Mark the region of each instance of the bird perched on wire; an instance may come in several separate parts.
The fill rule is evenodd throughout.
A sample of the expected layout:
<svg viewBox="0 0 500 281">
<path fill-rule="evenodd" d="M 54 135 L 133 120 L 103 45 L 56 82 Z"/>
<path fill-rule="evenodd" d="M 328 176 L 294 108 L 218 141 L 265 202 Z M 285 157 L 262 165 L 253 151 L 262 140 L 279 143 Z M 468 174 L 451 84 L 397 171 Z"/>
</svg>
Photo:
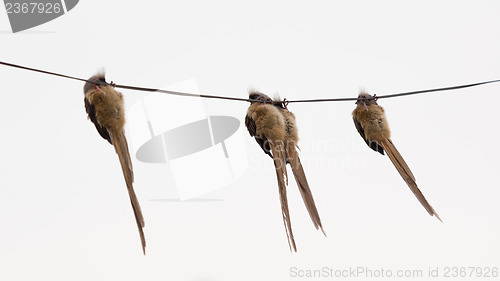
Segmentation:
<svg viewBox="0 0 500 281">
<path fill-rule="evenodd" d="M 133 188 L 134 177 L 132 164 L 124 131 L 125 118 L 124 109 L 124 103 L 122 94 L 114 89 L 113 85 L 106 82 L 104 73 L 99 73 L 88 79 L 84 86 L 84 98 L 85 106 L 88 117 L 94 124 L 99 134 L 107 141 L 114 146 L 115 150 L 118 155 L 124 177 L 140 235 L 143 252 L 145 254 L 146 241 L 143 230 L 144 226 L 144 220 L 139 202 Z"/>
<path fill-rule="evenodd" d="M 356 109 L 352 113 L 355 126 L 363 139 L 370 148 L 383 155 L 385 151 L 397 170 L 419 201 L 431 216 L 434 216 L 441 221 L 439 216 L 428 202 L 418 187 L 414 176 L 403 158 L 394 145 L 390 137 L 390 132 L 383 108 L 376 103 L 376 98 L 365 92 L 361 92 L 358 96 L 357 105 Z"/>
<path fill-rule="evenodd" d="M 286 187 L 288 183 L 286 164 L 290 164 L 296 181 L 304 202 L 315 227 L 324 233 L 320 218 L 308 183 L 296 149 L 298 138 L 297 128 L 295 122 L 295 117 L 286 107 L 285 103 L 273 103 L 272 99 L 263 93 L 252 91 L 248 95 L 252 101 L 246 115 L 245 122 L 247 128 L 251 136 L 253 136 L 264 152 L 273 158 L 277 176 L 283 219 L 290 249 L 297 251 L 295 242 L 292 230 L 287 198 Z"/>
</svg>

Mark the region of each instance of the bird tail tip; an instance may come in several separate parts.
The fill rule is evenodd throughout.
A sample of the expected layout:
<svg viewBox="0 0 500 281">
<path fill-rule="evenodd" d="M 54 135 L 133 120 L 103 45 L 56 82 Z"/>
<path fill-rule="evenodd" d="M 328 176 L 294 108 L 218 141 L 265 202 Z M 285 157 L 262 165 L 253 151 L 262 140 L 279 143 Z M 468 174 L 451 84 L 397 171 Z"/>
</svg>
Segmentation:
<svg viewBox="0 0 500 281">
<path fill-rule="evenodd" d="M 328 237 L 322 226 L 321 225 L 320 229 L 325 237 Z"/>
<path fill-rule="evenodd" d="M 442 224 L 444 222 L 442 220 L 436 212 L 434 212 L 433 216 L 437 218 Z"/>
</svg>

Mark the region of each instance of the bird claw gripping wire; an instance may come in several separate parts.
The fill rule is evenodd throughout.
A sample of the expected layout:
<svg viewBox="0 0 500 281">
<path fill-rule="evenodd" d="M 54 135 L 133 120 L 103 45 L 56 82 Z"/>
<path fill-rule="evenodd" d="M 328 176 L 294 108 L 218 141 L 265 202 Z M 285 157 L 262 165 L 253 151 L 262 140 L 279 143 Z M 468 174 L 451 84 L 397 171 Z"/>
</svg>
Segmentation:
<svg viewBox="0 0 500 281">
<path fill-rule="evenodd" d="M 376 105 L 380 107 L 377 102 L 379 98 L 379 96 L 378 98 L 376 94 L 374 94 L 373 97 L 374 100 Z"/>
<path fill-rule="evenodd" d="M 116 88 L 116 83 L 115 83 L 112 81 L 108 84 L 114 88 Z M 122 93 L 118 92 L 117 91 L 118 96 L 122 97 Z"/>
<path fill-rule="evenodd" d="M 259 100 L 259 102 L 261 106 L 265 105 L 265 101 L 264 98 L 260 97 Z"/>
<path fill-rule="evenodd" d="M 282 103 L 284 108 L 287 110 L 288 110 L 287 105 L 288 107 L 289 101 L 285 98 L 284 98 Z"/>
</svg>

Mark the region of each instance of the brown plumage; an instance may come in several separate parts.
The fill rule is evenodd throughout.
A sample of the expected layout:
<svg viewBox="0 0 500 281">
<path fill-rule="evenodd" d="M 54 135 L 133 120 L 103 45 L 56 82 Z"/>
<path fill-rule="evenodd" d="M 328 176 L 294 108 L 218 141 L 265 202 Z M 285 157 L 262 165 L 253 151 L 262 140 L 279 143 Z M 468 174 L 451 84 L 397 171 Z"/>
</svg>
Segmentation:
<svg viewBox="0 0 500 281">
<path fill-rule="evenodd" d="M 356 102 L 357 106 L 353 113 L 353 119 L 356 127 L 361 136 L 370 148 L 384 155 L 384 151 L 385 151 L 397 170 L 419 201 L 431 216 L 434 216 L 440 220 L 440 218 L 433 208 L 428 202 L 417 186 L 415 178 L 410 169 L 392 142 L 390 136 L 390 132 L 383 108 L 378 105 L 374 99 L 369 99 L 367 100 L 359 100 Z M 373 97 L 366 92 L 361 92 L 358 97 L 364 99 Z"/>
<path fill-rule="evenodd" d="M 298 135 L 295 120 L 295 116 L 290 112 L 281 104 L 275 104 L 252 102 L 247 112 L 245 123 L 250 135 L 254 137 L 265 153 L 273 158 L 277 176 L 283 219 L 290 249 L 297 251 L 295 242 L 292 230 L 287 198 L 286 187 L 288 183 L 288 178 L 286 168 L 286 164 L 290 164 L 296 181 L 309 214 L 316 229 L 320 229 L 324 233 L 320 218 L 299 157 L 296 148 L 298 140 Z M 261 93 L 252 91 L 249 95 L 250 99 L 266 101 L 272 101 L 272 99 L 266 95 Z"/>
<path fill-rule="evenodd" d="M 118 155 L 135 217 L 141 240 L 143 252 L 145 254 L 146 241 L 143 230 L 144 226 L 144 220 L 139 202 L 133 188 L 134 177 L 132 164 L 124 131 L 125 118 L 123 96 L 110 85 L 96 85 L 87 81 L 84 87 L 85 98 L 84 96 L 85 107 L 88 114 L 88 118 L 93 122 L 100 135 L 114 146 L 115 150 Z M 101 82 L 106 83 L 104 74 L 97 74 L 88 79 L 91 81 Z"/>
</svg>

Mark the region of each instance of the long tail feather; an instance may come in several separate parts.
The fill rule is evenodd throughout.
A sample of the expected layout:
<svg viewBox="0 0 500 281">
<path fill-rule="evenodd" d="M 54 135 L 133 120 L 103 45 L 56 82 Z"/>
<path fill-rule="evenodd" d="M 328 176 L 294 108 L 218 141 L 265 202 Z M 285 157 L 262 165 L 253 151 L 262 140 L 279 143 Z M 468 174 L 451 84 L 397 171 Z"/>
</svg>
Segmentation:
<svg viewBox="0 0 500 281">
<path fill-rule="evenodd" d="M 290 249 L 296 252 L 297 250 L 292 230 L 291 222 L 288 205 L 286 186 L 285 182 L 286 172 L 286 161 L 284 148 L 282 142 L 278 142 L 276 143 L 272 143 L 271 148 L 274 161 L 278 184 L 282 211 L 283 220 L 285 228 Z"/>
<path fill-rule="evenodd" d="M 305 205 L 308 211 L 312 221 L 316 229 L 321 229 L 324 235 L 327 236 L 322 226 L 321 220 L 314 201 L 313 196 L 308 184 L 300 159 L 294 145 L 287 145 L 286 149 L 288 160 L 290 164 L 296 181 L 303 199 Z"/>
<path fill-rule="evenodd" d="M 404 170 L 407 175 L 414 181 L 416 181 L 416 180 L 413 174 L 408 166 L 398 151 L 393 144 L 391 139 L 386 139 L 389 144 L 393 147 L 395 152 L 394 155 L 394 156 L 398 157 L 395 159 L 398 159 L 398 162 Z"/>
<path fill-rule="evenodd" d="M 123 132 L 117 132 L 111 133 L 111 139 L 119 158 L 122 170 L 126 183 L 131 203 L 134 213 L 141 240 L 143 252 L 145 254 L 146 241 L 143 229 L 145 225 L 144 220 L 139 202 L 134 190 L 133 185 L 134 178 L 132 164 L 129 152 L 128 147 L 127 141 Z"/>
<path fill-rule="evenodd" d="M 415 178 L 403 158 L 395 147 L 390 139 L 384 139 L 381 143 L 388 156 L 400 174 L 419 201 L 431 216 L 434 216 L 441 221 L 442 221 L 439 216 L 428 202 L 418 187 L 416 183 Z"/>
</svg>

